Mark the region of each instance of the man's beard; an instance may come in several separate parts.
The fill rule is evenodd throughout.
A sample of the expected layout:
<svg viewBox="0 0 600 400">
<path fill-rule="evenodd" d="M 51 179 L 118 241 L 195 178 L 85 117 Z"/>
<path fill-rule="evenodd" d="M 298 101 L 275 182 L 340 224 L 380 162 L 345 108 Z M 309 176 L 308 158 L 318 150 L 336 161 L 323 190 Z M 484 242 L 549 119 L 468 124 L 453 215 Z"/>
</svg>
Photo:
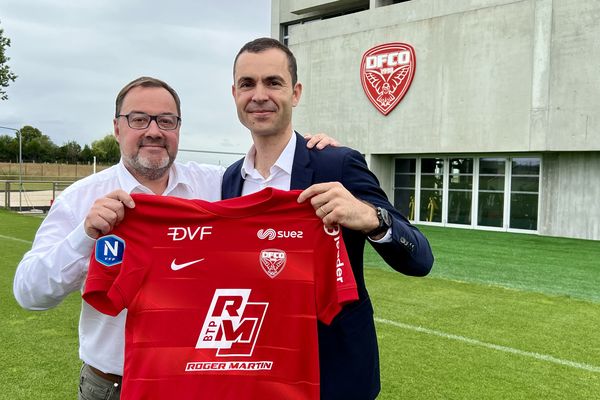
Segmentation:
<svg viewBox="0 0 600 400">
<path fill-rule="evenodd" d="M 167 150 L 168 155 L 158 160 L 152 160 L 145 157 L 141 157 L 139 151 L 133 156 L 123 154 L 125 164 L 129 166 L 139 175 L 149 180 L 156 180 L 162 178 L 169 170 L 175 159 L 175 156 L 170 154 Z"/>
</svg>

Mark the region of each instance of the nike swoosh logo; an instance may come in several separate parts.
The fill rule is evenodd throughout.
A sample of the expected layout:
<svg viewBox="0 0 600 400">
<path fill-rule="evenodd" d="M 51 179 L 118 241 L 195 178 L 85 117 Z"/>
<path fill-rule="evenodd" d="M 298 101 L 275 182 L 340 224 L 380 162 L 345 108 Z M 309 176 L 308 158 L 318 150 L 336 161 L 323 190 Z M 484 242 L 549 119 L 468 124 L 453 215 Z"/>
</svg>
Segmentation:
<svg viewBox="0 0 600 400">
<path fill-rule="evenodd" d="M 187 267 L 202 261 L 205 259 L 203 258 L 196 260 L 190 262 L 179 264 L 176 263 L 176 259 L 173 259 L 172 263 L 171 264 L 171 269 L 174 271 L 180 270 Z"/>
</svg>

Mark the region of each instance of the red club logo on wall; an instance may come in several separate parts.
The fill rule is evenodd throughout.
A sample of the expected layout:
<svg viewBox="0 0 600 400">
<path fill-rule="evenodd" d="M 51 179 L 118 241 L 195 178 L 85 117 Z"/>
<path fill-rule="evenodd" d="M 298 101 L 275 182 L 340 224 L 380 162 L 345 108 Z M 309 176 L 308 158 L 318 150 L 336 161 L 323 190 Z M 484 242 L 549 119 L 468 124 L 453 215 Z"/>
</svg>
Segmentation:
<svg viewBox="0 0 600 400">
<path fill-rule="evenodd" d="M 409 44 L 395 42 L 378 45 L 365 52 L 362 58 L 360 74 L 363 88 L 367 96 L 376 108 L 384 115 L 390 113 L 402 99 L 410 87 L 415 73 L 416 61 L 414 49 Z"/>
</svg>

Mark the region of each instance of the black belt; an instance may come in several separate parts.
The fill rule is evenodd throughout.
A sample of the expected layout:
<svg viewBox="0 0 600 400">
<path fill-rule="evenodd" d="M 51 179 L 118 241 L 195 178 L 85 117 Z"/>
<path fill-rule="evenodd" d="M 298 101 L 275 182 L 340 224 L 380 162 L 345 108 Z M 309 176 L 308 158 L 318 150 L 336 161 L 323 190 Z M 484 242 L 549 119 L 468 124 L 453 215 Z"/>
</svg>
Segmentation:
<svg viewBox="0 0 600 400">
<path fill-rule="evenodd" d="M 122 381 L 122 376 L 114 374 L 106 373 L 103 372 L 95 368 L 88 364 L 88 366 L 92 372 L 98 376 L 113 383 L 121 385 Z"/>
</svg>

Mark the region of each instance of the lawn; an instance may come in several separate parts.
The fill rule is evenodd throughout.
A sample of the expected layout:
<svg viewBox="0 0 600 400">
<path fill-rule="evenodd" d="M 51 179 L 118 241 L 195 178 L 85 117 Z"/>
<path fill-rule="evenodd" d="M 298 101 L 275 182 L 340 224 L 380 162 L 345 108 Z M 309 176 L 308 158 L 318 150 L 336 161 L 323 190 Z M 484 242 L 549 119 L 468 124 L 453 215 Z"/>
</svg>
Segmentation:
<svg viewBox="0 0 600 400">
<path fill-rule="evenodd" d="M 396 273 L 382 263 L 378 256 L 369 248 L 366 255 L 366 284 L 374 301 L 381 357 L 382 389 L 381 400 L 412 399 L 585 399 L 600 398 L 600 308 L 600 243 L 596 242 L 508 233 L 429 227 L 422 227 L 432 245 L 436 259 L 433 272 L 427 278 L 411 278 Z M 57 308 L 44 313 L 21 310 L 12 297 L 12 281 L 16 264 L 27 250 L 41 219 L 0 211 L 0 310 L 3 322 L 0 332 L 1 399 L 75 399 L 80 363 L 77 352 L 77 324 L 81 299 L 77 294 L 71 295 Z"/>
</svg>

